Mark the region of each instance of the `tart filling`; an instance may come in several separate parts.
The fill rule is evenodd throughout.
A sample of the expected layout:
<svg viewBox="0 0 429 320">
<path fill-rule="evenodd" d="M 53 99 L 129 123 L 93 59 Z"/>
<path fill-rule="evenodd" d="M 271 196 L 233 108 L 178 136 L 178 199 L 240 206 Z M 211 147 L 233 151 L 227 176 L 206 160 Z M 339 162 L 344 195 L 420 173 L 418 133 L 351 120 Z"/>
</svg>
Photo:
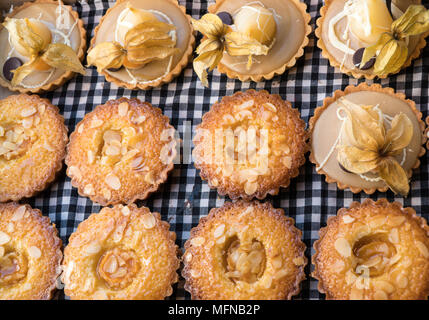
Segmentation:
<svg viewBox="0 0 429 320">
<path fill-rule="evenodd" d="M 173 293 L 171 285 L 179 280 L 176 271 L 179 267 L 178 248 L 175 244 L 176 234 L 169 231 L 169 224 L 161 220 L 160 213 L 151 213 L 147 207 L 138 208 L 135 204 L 128 206 L 117 205 L 112 208 L 103 208 L 98 214 L 93 214 L 78 226 L 77 230 L 70 237 L 68 246 L 65 248 L 62 279 L 65 285 L 65 293 L 75 300 L 122 300 L 163 299 Z"/>
<path fill-rule="evenodd" d="M 77 15 L 69 6 L 64 6 L 61 1 L 57 2 L 45 0 L 40 0 L 33 3 L 27 3 L 13 11 L 5 20 L 0 28 L 0 41 L 3 45 L 0 49 L 1 82 L 10 89 L 25 92 L 36 92 L 40 89 L 45 90 L 51 89 L 51 84 L 60 85 L 63 78 L 68 79 L 75 72 L 85 74 L 84 69 L 80 61 L 83 57 L 83 51 L 85 47 L 85 32 Z"/>
<path fill-rule="evenodd" d="M 288 187 L 290 179 L 297 176 L 299 167 L 305 162 L 304 154 L 307 149 L 306 141 L 307 135 L 304 122 L 300 118 L 299 112 L 291 107 L 290 103 L 283 100 L 278 96 L 269 94 L 265 91 L 258 91 L 250 90 L 246 92 L 239 92 L 230 97 L 224 97 L 221 102 L 215 104 L 208 113 L 204 115 L 202 123 L 197 127 L 194 139 L 195 147 L 193 151 L 193 155 L 196 167 L 201 170 L 200 174 L 202 178 L 208 180 L 209 186 L 217 188 L 220 194 L 226 194 L 233 199 L 238 198 L 250 199 L 254 197 L 261 199 L 265 198 L 267 194 L 277 194 L 280 187 Z"/>
<path fill-rule="evenodd" d="M 57 173 L 62 167 L 62 163 L 64 159 L 66 146 L 68 139 L 63 117 L 59 113 L 58 108 L 54 106 L 46 99 L 42 99 L 35 95 L 31 96 L 24 94 L 10 96 L 0 102 L 0 202 L 12 200 L 16 201 L 24 197 L 29 197 L 46 188 L 48 184 L 53 181 Z"/>
<path fill-rule="evenodd" d="M 316 164 L 316 170 L 326 175 L 328 182 L 336 181 L 341 188 L 349 187 L 354 192 L 364 191 L 371 193 L 378 189 L 384 191 L 389 187 L 392 191 L 406 196 L 409 190 L 408 179 L 411 175 L 412 169 L 419 165 L 418 158 L 425 152 L 421 145 L 423 142 L 421 114 L 416 111 L 414 103 L 388 89 L 384 89 L 376 85 L 369 87 L 364 84 L 357 87 L 349 87 L 343 92 L 336 92 L 333 98 L 326 98 L 324 106 L 315 111 L 315 116 L 310 120 L 312 152 L 310 158 L 312 162 Z"/>
<path fill-rule="evenodd" d="M 409 65 L 412 59 L 418 56 L 420 52 L 420 48 L 424 46 L 424 38 L 429 29 L 428 12 L 422 5 L 418 5 L 420 1 L 350 0 L 331 0 L 326 3 L 321 12 L 322 17 L 318 20 L 316 34 L 319 38 L 318 45 L 322 49 L 322 53 L 329 58 L 332 64 L 343 72 L 350 73 L 357 77 L 365 76 L 369 78 L 376 76 L 384 78 L 389 74 L 397 73 L 400 69 Z"/>
<path fill-rule="evenodd" d="M 189 21 L 182 7 L 178 6 L 177 2 L 172 0 L 148 1 L 127 0 L 129 1 L 117 1 L 115 5 L 109 9 L 97 28 L 92 42 L 92 47 L 88 54 L 88 64 L 97 66 L 97 71 L 104 74 L 108 80 L 115 81 L 131 88 L 139 87 L 143 89 L 158 85 L 168 78 L 172 71 L 178 75 L 177 68 L 181 69 L 186 63 L 188 52 L 192 46 L 194 39 Z"/>
<path fill-rule="evenodd" d="M 326 293 L 327 299 L 380 300 L 406 300 L 427 299 L 429 292 L 429 228 L 425 219 L 417 216 L 414 210 L 410 208 L 404 208 L 398 203 L 389 203 L 385 198 L 375 202 L 367 198 L 362 204 L 355 202 L 348 209 L 344 208 L 340 209 L 337 216 L 329 218 L 327 227 L 320 230 L 320 239 L 315 242 L 314 246 L 316 253 L 311 257 L 316 270 L 311 275 L 319 280 L 319 291 Z"/>
<path fill-rule="evenodd" d="M 263 77 L 270 79 L 276 74 L 283 73 L 286 68 L 295 65 L 295 59 L 303 54 L 302 48 L 308 43 L 307 35 L 310 33 L 311 29 L 308 25 L 310 18 L 305 11 L 306 6 L 297 1 L 292 0 L 280 1 L 269 0 L 248 2 L 240 0 L 236 1 L 225 1 L 221 0 L 209 8 L 209 13 L 205 15 L 199 20 L 193 20 L 194 28 L 202 33 L 205 37 L 196 51 L 199 56 L 194 61 L 194 69 L 204 85 L 208 86 L 206 69 L 212 70 L 218 66 L 220 71 L 225 68 L 229 70 L 229 75 L 245 80 L 251 79 L 257 81 Z"/>
<path fill-rule="evenodd" d="M 212 209 L 207 217 L 201 219 L 198 226 L 192 229 L 190 238 L 185 244 L 185 252 L 183 257 L 184 267 L 182 274 L 186 280 L 185 289 L 191 293 L 193 299 L 214 299 L 218 300 L 239 299 L 290 299 L 294 295 L 298 294 L 300 282 L 305 278 L 304 270 L 307 260 L 304 255 L 305 246 L 301 239 L 302 233 L 294 225 L 293 219 L 285 217 L 283 210 L 274 208 L 268 203 L 238 201 L 233 203 L 226 203 L 220 208 Z"/>
<path fill-rule="evenodd" d="M 60 264 L 62 259 L 61 241 L 58 237 L 55 225 L 51 224 L 49 218 L 41 215 L 40 210 L 33 209 L 28 205 L 21 205 L 12 202 L 5 204 L 0 204 L 0 300 L 49 300 L 58 283 L 58 278 L 61 272 Z"/>
<path fill-rule="evenodd" d="M 173 169 L 176 152 L 175 130 L 169 123 L 168 117 L 162 115 L 161 110 L 137 99 L 121 98 L 117 100 L 112 100 L 103 105 L 98 106 L 77 125 L 76 131 L 72 133 L 66 159 L 67 173 L 72 179 L 73 186 L 78 187 L 79 193 L 103 205 L 122 203 L 131 203 L 138 199 L 145 199 L 152 192 L 156 191 L 159 185 L 167 179 L 167 173 Z"/>
</svg>

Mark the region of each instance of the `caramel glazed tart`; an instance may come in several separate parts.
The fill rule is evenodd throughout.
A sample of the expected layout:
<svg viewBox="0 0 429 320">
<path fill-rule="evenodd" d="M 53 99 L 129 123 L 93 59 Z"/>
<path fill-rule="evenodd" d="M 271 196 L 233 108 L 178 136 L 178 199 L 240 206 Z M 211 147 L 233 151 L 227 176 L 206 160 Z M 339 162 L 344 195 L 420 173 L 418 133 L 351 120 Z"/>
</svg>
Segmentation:
<svg viewBox="0 0 429 320">
<path fill-rule="evenodd" d="M 316 22 L 317 28 L 316 26 L 315 34 L 318 38 L 317 45 L 322 51 L 322 56 L 329 60 L 330 65 L 340 70 L 339 71 L 355 78 L 361 78 L 363 77 L 369 80 L 373 79 L 376 77 L 383 79 L 388 77 L 388 74 L 378 76 L 372 73 L 372 67 L 368 70 L 361 70 L 355 67 L 350 68 L 345 66 L 345 61 L 348 60 L 347 55 L 345 55 L 344 61 L 335 57 L 327 48 L 322 35 L 324 31 L 323 27 L 325 23 L 325 19 L 331 6 L 337 8 L 336 4 L 340 2 L 346 3 L 346 0 L 325 0 L 325 5 L 321 8 L 319 17 Z M 421 52 L 426 45 L 425 37 L 429 35 L 428 33 L 418 36 L 414 36 L 414 50 L 410 52 L 408 58 L 401 68 L 402 70 L 410 66 L 413 60 L 419 57 Z M 421 0 L 408 0 L 409 4 L 421 4 Z M 407 7 L 403 7 L 405 2 L 402 0 L 399 4 L 405 12 Z"/>
<path fill-rule="evenodd" d="M 61 270 L 60 264 L 63 256 L 61 251 L 62 243 L 58 236 L 57 230 L 48 217 L 43 216 L 39 209 L 33 209 L 28 205 L 21 205 L 17 203 L 11 202 L 0 205 L 0 300 L 43 300 L 50 299 L 59 281 Z"/>
<path fill-rule="evenodd" d="M 340 209 L 337 215 L 328 219 L 327 226 L 319 231 L 320 238 L 314 244 L 315 253 L 312 258 L 312 262 L 315 266 L 312 276 L 319 280 L 318 288 L 321 293 L 325 293 L 327 299 L 346 300 L 352 299 L 385 300 L 408 300 L 427 299 L 429 294 L 429 228 L 425 219 L 418 216 L 412 208 L 403 208 L 399 202 L 390 203 L 385 199 L 381 199 L 375 202 L 367 198 L 363 203 L 353 202 L 348 209 L 344 208 Z"/>
<path fill-rule="evenodd" d="M 50 25 L 50 30 L 57 30 L 57 33 L 68 38 L 73 37 L 79 44 L 75 50 L 80 61 L 83 61 L 86 48 L 86 31 L 83 23 L 81 19 L 79 19 L 78 13 L 73 10 L 71 6 L 65 5 L 61 1 L 43 0 L 37 0 L 33 2 L 28 1 L 23 3 L 23 5 L 16 8 L 5 17 L 14 18 L 25 18 L 27 10 L 35 15 L 33 18 L 42 19 L 45 12 L 44 6 L 52 6 L 54 11 L 56 8 L 60 13 L 68 12 L 74 21 L 71 25 L 72 29 L 69 30 L 70 36 L 58 30 L 59 26 L 56 25 L 56 17 L 52 18 L 52 21 L 49 21 Z M 0 76 L 0 85 L 7 88 L 12 91 L 18 91 L 22 93 L 41 93 L 53 90 L 61 86 L 76 75 L 71 71 L 62 71 L 57 69 L 53 69 L 52 73 L 37 71 L 38 73 L 32 81 L 34 84 L 23 86 L 12 86 L 10 82 Z M 0 36 L 3 29 L 6 30 L 0 23 Z M 35 7 L 38 9 L 34 11 L 30 7 Z M 5 53 L 9 56 L 12 52 Z M 49 79 L 55 79 L 52 81 Z"/>
<path fill-rule="evenodd" d="M 422 113 L 417 110 L 415 102 L 409 99 L 406 99 L 404 94 L 400 93 L 395 93 L 392 88 L 384 88 L 377 84 L 373 84 L 369 86 L 365 83 L 362 83 L 357 86 L 347 86 L 343 91 L 339 90 L 335 91 L 333 96 L 325 98 L 323 102 L 323 106 L 315 108 L 314 116 L 309 120 L 310 142 L 311 151 L 309 159 L 312 163 L 316 165 L 316 170 L 319 174 L 323 174 L 327 183 L 336 183 L 338 188 L 342 190 L 347 189 L 354 193 L 358 193 L 363 191 L 367 194 L 372 194 L 376 191 L 385 192 L 389 189 L 384 182 L 373 182 L 360 179 L 360 183 L 375 184 L 376 186 L 371 186 L 363 187 L 356 185 L 352 185 L 338 180 L 331 176 L 327 171 L 320 167 L 320 163 L 316 159 L 314 148 L 315 139 L 313 136 L 315 129 L 316 123 L 329 106 L 340 98 L 354 93 L 363 92 L 378 92 L 399 100 L 403 103 L 406 103 L 410 109 L 409 114 L 415 115 L 415 122 L 419 124 L 415 126 L 419 129 L 414 128 L 415 133 L 418 131 L 421 136 L 421 142 L 415 142 L 418 146 L 414 151 L 415 157 L 415 161 L 408 166 L 407 175 L 411 179 L 413 169 L 417 169 L 420 165 L 419 158 L 425 154 L 425 149 L 422 145 L 426 142 L 427 139 L 424 133 L 425 125 L 422 119 Z M 336 150 L 327 160 L 335 158 Z M 356 175 L 343 172 L 341 173 L 349 176 Z M 336 170 L 343 170 L 336 164 Z M 364 104 L 370 104 L 371 102 L 365 101 Z M 389 105 L 385 110 L 392 109 Z M 338 133 L 335 133 L 334 141 Z M 336 127 L 331 125 L 331 129 Z"/>
<path fill-rule="evenodd" d="M 97 214 L 91 214 L 88 219 L 80 223 L 76 231 L 70 236 L 69 243 L 64 251 L 64 256 L 62 280 L 65 285 L 65 294 L 74 300 L 86 299 L 93 300 L 123 300 L 162 299 L 173 294 L 172 285 L 178 281 L 178 275 L 176 271 L 179 267 L 178 248 L 175 244 L 176 234 L 169 231 L 170 226 L 167 222 L 162 221 L 159 212 L 151 213 L 148 208 L 144 207 L 139 208 L 133 204 L 128 206 L 117 205 L 112 208 L 105 207 Z"/>
<path fill-rule="evenodd" d="M 249 90 L 245 92 L 237 92 L 233 96 L 223 97 L 221 101 L 214 104 L 209 111 L 203 116 L 201 124 L 197 126 L 196 133 L 193 140 L 195 147 L 193 151 L 194 164 L 196 168 L 200 170 L 200 175 L 203 180 L 207 180 L 210 188 L 217 188 L 219 195 L 227 195 L 232 199 L 242 198 L 249 201 L 253 198 L 263 199 L 269 194 L 273 195 L 278 194 L 280 187 L 288 187 L 291 179 L 298 175 L 300 166 L 305 163 L 305 153 L 308 148 L 307 142 L 308 134 L 305 129 L 305 123 L 300 117 L 299 111 L 291 106 L 289 102 L 285 101 L 278 95 L 271 95 L 266 91 Z M 225 145 L 220 146 L 214 140 L 220 128 L 228 139 L 228 132 L 234 135 L 231 140 L 233 147 L 227 140 Z M 207 138 L 206 132 L 211 133 Z M 239 155 L 244 152 L 244 157 Z M 267 130 L 266 136 L 263 130 Z"/>
<path fill-rule="evenodd" d="M 36 95 L 19 94 L 10 96 L 0 101 L 0 202 L 11 201 L 16 201 L 25 197 L 30 197 L 43 190 L 54 180 L 61 169 L 66 152 L 66 145 L 68 141 L 67 129 L 64 123 L 64 119 L 59 113 L 59 109 L 51 104 L 49 100 L 40 98 Z"/>
<path fill-rule="evenodd" d="M 191 293 L 193 299 L 215 300 L 240 299 L 289 299 L 300 292 L 300 282 L 305 279 L 304 267 L 308 263 L 304 254 L 306 247 L 301 240 L 302 232 L 294 226 L 294 219 L 285 216 L 283 209 L 274 209 L 270 203 L 250 202 L 240 200 L 233 203 L 227 202 L 220 208 L 215 208 L 210 211 L 209 215 L 201 219 L 197 227 L 191 229 L 190 238 L 185 242 L 184 265 L 182 274 L 186 281 L 185 289 Z"/>
<path fill-rule="evenodd" d="M 216 2 L 208 7 L 208 12 L 215 14 L 219 12 L 226 11 L 233 15 L 242 7 L 246 5 L 259 4 L 273 10 L 277 17 L 280 13 L 275 8 L 301 15 L 300 18 L 288 20 L 287 18 L 279 27 L 279 19 L 277 19 L 277 26 L 276 41 L 267 56 L 257 56 L 254 60 L 254 64 L 250 71 L 246 70 L 247 55 L 243 61 L 238 61 L 239 58 L 230 56 L 226 53 L 217 68 L 218 72 L 225 74 L 232 79 L 238 79 L 242 81 L 251 81 L 258 82 L 264 80 L 271 80 L 274 76 L 283 74 L 286 70 L 295 66 L 297 60 L 304 55 L 304 49 L 309 43 L 309 35 L 312 30 L 310 23 L 311 17 L 307 12 L 307 4 L 298 0 L 270 0 L 254 1 L 240 0 L 236 1 L 226 0 L 216 0 Z M 302 33 L 302 41 L 295 43 L 296 49 L 290 53 L 290 44 L 286 44 L 291 36 L 296 35 Z M 287 52 L 289 59 L 279 66 L 273 66 L 273 69 L 267 70 L 261 70 L 264 63 L 268 64 L 284 60 L 285 52 Z M 299 20 L 302 25 L 297 26 L 297 28 L 302 28 L 303 32 L 290 25 Z M 289 31 L 291 27 L 295 30 L 293 32 Z M 237 66 L 242 67 L 241 70 L 237 70 Z M 277 52 L 274 57 L 272 52 Z"/>
<path fill-rule="evenodd" d="M 179 5 L 178 0 L 170 0 L 148 1 L 146 3 L 140 0 L 117 0 L 114 6 L 108 9 L 106 13 L 101 19 L 94 31 L 94 36 L 91 40 L 90 48 L 93 48 L 97 43 L 97 36 L 103 25 L 110 15 L 119 15 L 116 11 L 120 8 L 125 9 L 127 2 L 137 9 L 153 10 L 156 14 L 169 18 L 165 21 L 171 20 L 176 27 L 186 25 L 186 33 L 189 40 L 181 45 L 181 51 L 179 55 L 175 55 L 169 71 L 157 78 L 147 81 L 139 82 L 131 78 L 125 81 L 125 78 L 129 78 L 130 71 L 125 72 L 121 69 L 122 76 L 117 72 L 105 70 L 102 73 L 108 82 L 112 82 L 121 87 L 132 89 L 139 89 L 144 90 L 154 88 L 170 82 L 181 73 L 183 69 L 187 66 L 192 57 L 195 43 L 195 39 L 191 22 L 191 17 L 186 14 L 186 7 Z M 176 20 L 162 12 L 168 9 L 172 11 L 174 7 L 174 12 L 181 15 L 180 19 Z M 107 32 L 106 39 L 99 41 L 113 41 L 115 32 L 111 30 Z M 109 25 L 108 29 L 113 28 Z"/>
<path fill-rule="evenodd" d="M 156 191 L 159 185 L 167 179 L 168 174 L 174 167 L 173 161 L 177 154 L 176 147 L 175 130 L 169 123 L 168 117 L 163 115 L 161 110 L 148 103 L 135 99 L 120 98 L 116 100 L 111 100 L 102 105 L 97 106 L 93 111 L 85 115 L 84 119 L 76 125 L 76 130 L 71 134 L 66 156 L 67 174 L 72 180 L 72 186 L 77 187 L 80 195 L 89 197 L 93 201 L 103 206 L 121 203 L 132 203 L 139 199 L 146 199 L 150 193 Z"/>
</svg>

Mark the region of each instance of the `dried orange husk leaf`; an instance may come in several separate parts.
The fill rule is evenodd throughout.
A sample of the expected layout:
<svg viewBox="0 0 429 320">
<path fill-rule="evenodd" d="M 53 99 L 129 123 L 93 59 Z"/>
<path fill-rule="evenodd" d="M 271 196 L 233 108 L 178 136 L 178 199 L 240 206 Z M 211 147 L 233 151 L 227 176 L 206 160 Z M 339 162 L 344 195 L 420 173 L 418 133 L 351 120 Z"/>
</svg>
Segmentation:
<svg viewBox="0 0 429 320">
<path fill-rule="evenodd" d="M 16 86 L 20 84 L 24 79 L 28 75 L 35 70 L 34 67 L 39 61 L 40 57 L 38 57 L 31 60 L 19 67 L 13 71 L 13 77 L 11 82 L 12 86 Z"/>
<path fill-rule="evenodd" d="M 27 51 L 28 51 L 29 55 L 34 56 L 44 49 L 46 45 L 44 39 L 34 32 L 27 18 L 23 19 L 16 19 L 6 18 L 3 24 L 9 32 L 9 34 L 13 39 L 16 42 L 21 46 Z"/>
<path fill-rule="evenodd" d="M 175 42 L 170 35 L 169 32 L 175 30 L 175 26 L 170 24 L 159 21 L 147 21 L 139 24 L 132 28 L 126 33 L 125 38 L 125 48 L 132 46 L 139 46 L 147 41 L 152 40 L 167 41 L 168 46 L 174 46 Z"/>
<path fill-rule="evenodd" d="M 385 44 L 379 53 L 377 57 L 376 61 L 374 65 L 374 73 L 382 75 L 392 73 L 399 70 L 405 62 L 407 58 L 408 54 L 408 49 L 406 45 L 402 41 L 392 40 Z"/>
<path fill-rule="evenodd" d="M 401 38 L 405 38 L 406 36 L 417 35 L 429 31 L 429 11 L 422 5 L 410 5 L 404 14 L 392 23 L 392 32 L 397 34 Z"/>
<path fill-rule="evenodd" d="M 409 193 L 409 187 L 407 174 L 400 164 L 392 157 L 386 157 L 380 161 L 378 168 L 378 174 L 394 193 L 398 193 L 405 196 Z"/>
<path fill-rule="evenodd" d="M 364 150 L 351 146 L 338 146 L 337 160 L 342 166 L 351 172 L 357 174 L 361 174 L 369 172 L 377 168 L 378 164 L 378 159 L 379 155 L 373 151 Z"/>
<path fill-rule="evenodd" d="M 122 66 L 126 53 L 122 46 L 117 42 L 102 42 L 98 44 L 88 52 L 87 59 L 88 65 L 95 65 L 99 73 L 106 69 L 113 68 L 119 68 Z"/>
<path fill-rule="evenodd" d="M 74 72 L 79 73 L 83 75 L 85 74 L 85 70 L 80 61 L 76 53 L 70 46 L 60 43 L 55 43 L 53 44 L 49 44 L 45 52 L 41 56 L 41 58 L 44 62 L 52 67 L 60 69 Z"/>
<path fill-rule="evenodd" d="M 394 40 L 394 38 L 391 34 L 386 32 L 381 35 L 377 43 L 373 45 L 366 48 L 365 49 L 362 58 L 360 66 L 364 66 L 369 60 L 378 54 L 385 45 L 387 43 L 390 41 Z"/>
<path fill-rule="evenodd" d="M 178 48 L 158 47 L 148 47 L 143 46 L 139 47 L 133 47 L 127 49 L 127 58 L 130 62 L 143 65 L 155 60 L 161 60 L 171 56 L 178 52 L 179 50 Z"/>
<path fill-rule="evenodd" d="M 223 51 L 223 42 L 218 39 L 210 39 L 206 38 L 208 39 L 204 39 L 196 49 L 196 53 L 200 55 L 201 54 L 205 52 L 207 52 L 217 50 Z"/>
<path fill-rule="evenodd" d="M 386 152 L 390 152 L 391 153 L 397 151 L 401 151 L 409 145 L 412 139 L 413 135 L 413 125 L 410 119 L 404 114 L 400 113 L 394 117 L 391 124 L 391 128 L 387 131 L 386 138 L 386 144 L 387 148 Z"/>
<path fill-rule="evenodd" d="M 222 20 L 218 16 L 214 14 L 210 13 L 206 14 L 199 20 L 192 19 L 192 24 L 195 30 L 199 31 L 205 36 L 210 39 L 218 39 L 223 36 L 228 32 L 228 26 L 223 24 Z"/>
<path fill-rule="evenodd" d="M 258 41 L 251 37 L 245 34 L 237 32 L 231 32 L 225 35 L 225 47 L 227 52 L 232 56 L 242 56 L 263 55 L 267 55 L 269 51 L 269 47 L 262 44 Z"/>
<path fill-rule="evenodd" d="M 197 75 L 204 86 L 208 87 L 207 73 L 207 69 L 210 68 L 210 71 L 214 69 L 223 57 L 223 50 L 212 50 L 214 51 L 205 52 L 201 54 L 196 58 L 194 59 L 193 64 L 194 69 Z"/>
</svg>

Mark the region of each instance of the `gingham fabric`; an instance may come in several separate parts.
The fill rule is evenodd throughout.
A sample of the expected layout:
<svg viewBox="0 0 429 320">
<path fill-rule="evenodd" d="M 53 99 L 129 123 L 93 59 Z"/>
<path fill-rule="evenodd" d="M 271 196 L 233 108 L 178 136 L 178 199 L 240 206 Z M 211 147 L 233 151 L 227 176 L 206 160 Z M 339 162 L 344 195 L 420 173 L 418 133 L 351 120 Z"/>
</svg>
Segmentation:
<svg viewBox="0 0 429 320">
<path fill-rule="evenodd" d="M 264 89 L 289 101 L 298 109 L 306 123 L 326 96 L 332 95 L 333 91 L 363 82 L 342 74 L 332 68 L 316 46 L 314 31 L 316 19 L 323 4 L 323 0 L 305 0 L 312 18 L 311 23 L 313 30 L 310 36 L 310 43 L 305 49 L 305 55 L 298 60 L 296 66 L 271 80 L 257 83 L 229 79 L 215 71 L 209 75 L 210 88 L 204 88 L 193 71 L 191 63 L 173 82 L 149 91 L 122 89 L 108 82 L 92 67 L 87 69 L 85 76 L 79 75 L 57 90 L 43 95 L 59 107 L 70 132 L 74 131 L 76 124 L 96 106 L 109 100 L 121 97 L 136 97 L 160 107 L 183 138 L 183 127 L 187 121 L 191 122 L 193 131 L 212 104 L 224 96 L 248 89 Z M 429 219 L 429 191 L 427 154 L 421 158 L 421 166 L 413 174 L 410 194 L 407 198 L 395 197 L 392 192 L 383 193 L 377 192 L 370 196 L 363 193 L 356 194 L 338 189 L 335 184 L 327 184 L 323 176 L 317 174 L 314 167 L 309 161 L 301 168 L 299 176 L 293 179 L 288 189 L 282 189 L 279 195 L 267 198 L 275 207 L 284 209 L 287 215 L 295 219 L 297 227 L 303 231 L 303 239 L 307 247 L 306 254 L 309 260 L 314 252 L 313 243 L 318 237 L 318 230 L 326 225 L 328 217 L 336 214 L 338 209 L 369 197 L 375 200 L 384 197 L 391 201 L 396 200 L 406 206 L 411 206 L 421 215 Z M 200 218 L 208 214 L 210 208 L 219 207 L 229 199 L 219 196 L 215 190 L 210 190 L 206 182 L 202 181 L 194 165 L 190 164 L 177 164 L 166 182 L 146 200 L 138 203 L 161 213 L 163 219 L 170 222 L 172 231 L 177 232 L 177 243 L 181 249 L 188 238 L 190 229 L 198 224 Z M 92 213 L 101 210 L 100 206 L 93 203 L 87 198 L 79 196 L 63 169 L 60 175 L 52 185 L 36 197 L 28 200 L 29 204 L 39 209 L 55 223 L 65 245 L 80 223 Z M 428 113 L 429 78 L 429 47 L 425 47 L 420 58 L 416 59 L 410 67 L 398 74 L 377 82 L 403 93 L 415 102 L 425 118 Z M 73 7 L 84 22 L 88 35 L 88 44 L 94 33 L 94 29 L 107 9 L 113 5 L 114 1 L 82 0 Z M 323 295 L 317 292 L 317 281 L 308 276 L 313 268 L 309 263 L 306 268 L 307 279 L 302 284 L 302 290 L 297 299 L 324 299 Z M 199 18 L 205 13 L 210 2 L 194 0 L 180 0 L 192 17 Z M 189 299 L 190 295 L 183 290 L 184 282 L 182 278 L 175 287 L 171 299 Z"/>
</svg>

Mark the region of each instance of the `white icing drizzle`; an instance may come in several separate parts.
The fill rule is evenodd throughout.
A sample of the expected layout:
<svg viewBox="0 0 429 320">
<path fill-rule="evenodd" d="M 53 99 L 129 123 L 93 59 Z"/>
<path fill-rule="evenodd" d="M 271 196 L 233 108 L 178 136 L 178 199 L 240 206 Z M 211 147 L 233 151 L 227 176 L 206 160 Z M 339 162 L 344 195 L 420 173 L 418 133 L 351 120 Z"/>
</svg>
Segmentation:
<svg viewBox="0 0 429 320">
<path fill-rule="evenodd" d="M 49 29 L 54 35 L 53 43 L 58 43 L 55 33 L 61 36 L 65 44 L 71 47 L 71 43 L 70 38 L 73 31 L 78 22 L 76 19 L 75 21 L 69 30 L 67 34 L 65 34 L 58 29 L 64 29 L 65 23 L 63 22 L 67 19 L 63 16 L 67 16 L 68 25 L 69 27 L 70 17 L 67 10 L 63 12 L 63 4 L 61 0 L 60 0 L 57 7 L 56 11 L 59 12 L 57 17 L 55 26 L 48 22 L 41 19 L 43 14 L 42 11 L 36 19 L 30 18 L 30 20 L 36 20 L 41 22 L 46 25 Z M 56 68 L 51 68 L 49 73 L 46 79 L 39 83 L 34 85 L 29 85 L 24 83 L 23 79 L 20 84 L 23 88 L 32 89 L 40 87 L 44 85 L 49 81 L 56 70 Z M 9 52 L 6 60 L 10 58 L 15 51 L 11 41 L 11 36 L 9 32 L 8 37 L 8 41 L 11 48 Z"/>
<path fill-rule="evenodd" d="M 351 54 L 351 55 L 355 53 L 355 50 L 352 49 L 347 45 L 338 39 L 335 29 L 336 24 L 341 20 L 344 18 L 348 17 L 350 13 L 350 2 L 351 0 L 350 0 L 348 1 L 347 1 L 342 11 L 340 12 L 329 21 L 328 30 L 328 37 L 330 41 L 330 42 L 334 47 L 343 52 L 346 54 Z M 348 33 L 345 32 L 342 37 L 346 40 L 348 37 Z M 346 31 L 347 29 L 348 32 L 350 23 L 348 19 L 347 20 Z"/>
<path fill-rule="evenodd" d="M 338 107 L 337 112 L 336 110 L 337 117 L 341 122 L 340 130 L 336 139 L 334 143 L 331 147 L 323 161 L 322 161 L 318 167 L 316 167 L 316 171 L 318 171 L 325 166 L 327 162 L 330 158 L 335 150 L 342 137 L 345 124 L 346 120 L 347 120 L 347 116 L 343 116 L 339 113 L 346 110 L 344 107 Z M 378 103 L 373 109 L 377 111 L 382 118 L 384 122 L 385 122 L 390 126 L 393 119 L 394 118 L 383 113 L 380 109 Z M 374 177 L 376 178 L 369 177 L 364 174 L 359 174 L 360 177 L 365 180 L 371 182 L 377 182 L 383 180 L 379 177 Z M 401 167 L 405 162 L 407 154 L 406 147 L 403 150 L 402 158 L 400 163 Z"/>
<path fill-rule="evenodd" d="M 132 80 L 126 82 L 132 84 L 149 84 L 158 81 L 164 77 L 170 72 L 174 56 L 171 56 L 165 73 L 159 77 L 155 79 L 146 81 L 139 81 L 129 68 L 124 68 Z M 115 41 L 120 43 L 123 45 L 122 41 L 119 38 L 118 32 L 120 26 L 124 26 L 131 29 L 134 25 L 125 21 L 124 22 L 124 17 L 130 10 L 129 6 L 120 13 L 118 17 L 117 22 L 115 29 Z M 173 22 L 169 16 L 157 10 L 146 10 L 164 18 L 169 24 L 173 24 Z M 177 42 L 177 32 L 173 29 L 169 34 L 173 41 Z M 111 76 L 113 72 L 106 70 Z"/>
</svg>

